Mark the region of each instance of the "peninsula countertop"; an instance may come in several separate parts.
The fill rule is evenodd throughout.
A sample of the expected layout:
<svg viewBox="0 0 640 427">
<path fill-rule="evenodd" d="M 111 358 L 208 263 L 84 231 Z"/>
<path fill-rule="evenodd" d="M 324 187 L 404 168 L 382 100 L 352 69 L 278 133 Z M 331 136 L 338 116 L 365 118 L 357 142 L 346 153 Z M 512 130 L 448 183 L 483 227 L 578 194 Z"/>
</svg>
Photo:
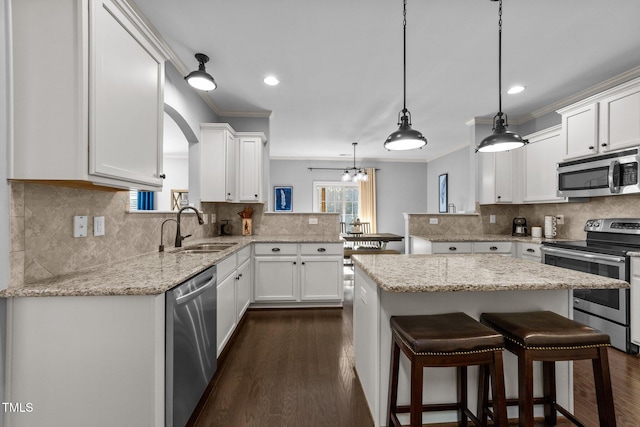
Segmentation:
<svg viewBox="0 0 640 427">
<path fill-rule="evenodd" d="M 460 292 L 491 291 L 536 290 L 629 288 L 629 283 L 624 281 L 509 257 L 490 254 L 475 255 L 457 254 L 447 255 L 356 255 L 352 257 L 355 265 L 361 269 L 384 291 L 401 293 L 422 292 Z"/>
<path fill-rule="evenodd" d="M 181 253 L 179 249 L 167 248 L 165 252 L 154 252 L 48 279 L 29 284 L 0 290 L 0 298 L 18 297 L 135 295 L 159 295 L 176 286 L 209 267 L 216 264 L 241 249 L 253 243 L 342 243 L 338 235 L 290 235 L 268 236 L 259 235 L 245 236 L 231 236 L 196 240 L 183 244 L 183 249 L 201 243 L 235 243 L 232 247 L 219 252 L 192 254 Z"/>
</svg>

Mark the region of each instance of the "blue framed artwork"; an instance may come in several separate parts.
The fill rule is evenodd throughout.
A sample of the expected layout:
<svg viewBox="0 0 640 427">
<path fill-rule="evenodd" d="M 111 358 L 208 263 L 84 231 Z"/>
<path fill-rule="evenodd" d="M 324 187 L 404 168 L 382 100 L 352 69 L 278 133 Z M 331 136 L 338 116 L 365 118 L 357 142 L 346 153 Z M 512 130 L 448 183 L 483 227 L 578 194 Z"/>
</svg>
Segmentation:
<svg viewBox="0 0 640 427">
<path fill-rule="evenodd" d="M 292 194 L 293 186 L 274 186 L 274 211 L 279 212 L 292 212 Z"/>
<path fill-rule="evenodd" d="M 438 189 L 439 199 L 439 213 L 446 213 L 448 205 L 448 175 L 447 173 L 439 175 Z"/>
</svg>

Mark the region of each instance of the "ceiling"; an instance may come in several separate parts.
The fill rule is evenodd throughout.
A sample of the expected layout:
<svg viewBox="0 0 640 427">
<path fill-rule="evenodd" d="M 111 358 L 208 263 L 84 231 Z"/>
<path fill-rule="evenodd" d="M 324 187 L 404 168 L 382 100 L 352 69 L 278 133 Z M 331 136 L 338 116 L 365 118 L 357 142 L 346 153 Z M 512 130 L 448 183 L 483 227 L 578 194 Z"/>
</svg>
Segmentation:
<svg viewBox="0 0 640 427">
<path fill-rule="evenodd" d="M 487 0 L 409 0 L 407 7 L 407 107 L 412 115 L 413 126 L 426 136 L 429 144 L 421 150 L 390 152 L 382 147 L 387 136 L 397 129 L 398 112 L 402 109 L 402 0 L 187 0 L 132 0 L 175 52 L 183 72 L 198 68 L 193 54 L 201 52 L 212 58 L 206 67 L 220 87 L 206 94 L 219 115 L 270 116 L 270 150 L 272 158 L 336 158 L 353 155 L 351 142 L 358 141 L 358 159 L 429 161 L 469 144 L 469 121 L 475 118 L 488 123 L 498 110 L 498 3 Z M 527 87 L 520 95 L 503 95 L 503 109 L 513 126 L 578 99 L 568 99 L 629 70 L 632 78 L 640 74 L 640 0 L 505 0 L 503 6 L 503 92 L 516 82 Z M 264 76 L 274 73 L 281 81 L 275 88 L 263 84 Z"/>
</svg>

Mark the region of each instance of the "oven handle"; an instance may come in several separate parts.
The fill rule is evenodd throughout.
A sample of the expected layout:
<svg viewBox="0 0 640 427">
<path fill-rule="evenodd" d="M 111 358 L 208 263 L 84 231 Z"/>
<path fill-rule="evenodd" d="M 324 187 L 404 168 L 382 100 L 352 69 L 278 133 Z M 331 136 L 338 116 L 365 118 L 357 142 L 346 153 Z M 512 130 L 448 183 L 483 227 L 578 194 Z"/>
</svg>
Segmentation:
<svg viewBox="0 0 640 427">
<path fill-rule="evenodd" d="M 544 253 L 548 253 L 554 255 L 562 255 L 569 258 L 578 259 L 584 259 L 596 261 L 602 261 L 612 263 L 625 263 L 626 261 L 625 257 L 612 256 L 614 255 L 595 254 L 563 249 L 547 247 L 543 246 L 540 250 Z"/>
</svg>

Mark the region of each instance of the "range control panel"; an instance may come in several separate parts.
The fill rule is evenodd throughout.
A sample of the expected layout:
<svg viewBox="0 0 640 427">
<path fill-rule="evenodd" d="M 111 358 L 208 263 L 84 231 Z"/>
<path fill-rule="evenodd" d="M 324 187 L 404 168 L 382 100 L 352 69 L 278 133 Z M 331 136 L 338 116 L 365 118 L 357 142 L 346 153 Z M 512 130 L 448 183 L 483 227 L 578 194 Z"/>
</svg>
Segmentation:
<svg viewBox="0 0 640 427">
<path fill-rule="evenodd" d="M 584 231 L 591 232 L 603 232 L 627 234 L 640 234 L 640 219 L 630 218 L 615 218 L 611 219 L 590 219 L 585 223 Z"/>
</svg>

